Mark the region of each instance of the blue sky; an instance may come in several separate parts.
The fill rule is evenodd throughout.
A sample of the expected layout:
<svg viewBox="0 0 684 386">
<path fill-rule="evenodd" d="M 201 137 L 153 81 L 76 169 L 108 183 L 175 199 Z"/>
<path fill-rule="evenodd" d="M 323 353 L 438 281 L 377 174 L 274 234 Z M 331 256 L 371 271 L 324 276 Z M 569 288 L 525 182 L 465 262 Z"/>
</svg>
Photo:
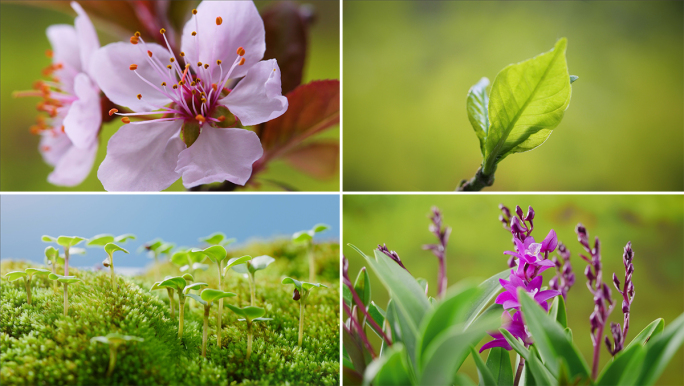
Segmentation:
<svg viewBox="0 0 684 386">
<path fill-rule="evenodd" d="M 101 233 L 119 234 L 134 233 L 138 238 L 123 245 L 131 254 L 117 256 L 117 265 L 132 267 L 143 267 L 151 261 L 143 254 L 137 254 L 137 248 L 146 242 L 157 237 L 173 242 L 180 246 L 196 246 L 198 238 L 220 231 L 242 243 L 255 239 L 268 239 L 280 236 L 289 237 L 294 232 L 310 228 L 317 223 L 326 223 L 332 228 L 319 235 L 316 239 L 339 241 L 339 195 L 242 195 L 226 194 L 214 195 L 185 193 L 174 195 L 117 195 L 113 194 L 69 195 L 1 195 L 0 200 L 0 258 L 5 259 L 20 259 L 43 263 L 46 244 L 40 240 L 42 235 L 91 237 Z M 104 253 L 96 248 L 87 248 L 87 254 L 70 258 L 71 266 L 92 266 L 103 261 Z"/>
</svg>

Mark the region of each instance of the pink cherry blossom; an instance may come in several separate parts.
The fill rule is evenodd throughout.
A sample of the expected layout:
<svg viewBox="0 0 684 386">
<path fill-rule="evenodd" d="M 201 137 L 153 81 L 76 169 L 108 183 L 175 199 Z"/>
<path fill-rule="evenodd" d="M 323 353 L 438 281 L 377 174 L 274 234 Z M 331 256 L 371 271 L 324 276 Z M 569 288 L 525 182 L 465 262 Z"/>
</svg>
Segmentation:
<svg viewBox="0 0 684 386">
<path fill-rule="evenodd" d="M 240 1 L 206 1 L 201 3 L 185 26 L 182 35 L 180 59 L 175 56 L 168 41 L 165 46 L 147 42 L 137 34 L 128 42 L 107 45 L 96 52 L 93 59 L 94 78 L 107 97 L 114 103 L 132 109 L 134 113 L 122 114 L 125 123 L 109 141 L 106 158 L 98 169 L 98 177 L 107 191 L 163 190 L 181 177 L 186 188 L 226 180 L 243 186 L 251 176 L 253 163 L 261 157 L 263 152 L 259 138 L 254 132 L 236 127 L 224 127 L 236 117 L 245 126 L 255 125 L 278 117 L 287 110 L 288 103 L 281 91 L 280 70 L 275 60 L 261 61 L 265 50 L 265 32 L 263 22 L 253 2 Z M 130 122 L 131 116 L 162 114 L 158 119 Z M 237 78 L 242 78 L 232 90 L 228 88 Z"/>
<path fill-rule="evenodd" d="M 37 91 L 17 92 L 15 96 L 40 96 L 44 98 L 38 105 L 39 110 L 47 112 L 50 117 L 49 122 L 39 116 L 38 125 L 32 127 L 32 132 L 41 135 L 39 150 L 45 162 L 55 168 L 48 178 L 49 183 L 62 186 L 74 186 L 80 184 L 87 176 L 92 168 L 98 147 L 98 135 L 102 120 L 101 113 L 100 90 L 91 78 L 90 61 L 92 55 L 99 47 L 99 42 L 94 26 L 81 6 L 73 1 L 71 5 L 78 15 L 75 20 L 75 27 L 70 25 L 52 25 L 45 31 L 53 49 L 49 54 L 52 58 L 52 64 L 44 71 L 44 75 L 53 75 L 52 81 L 40 81 L 36 83 Z"/>
</svg>

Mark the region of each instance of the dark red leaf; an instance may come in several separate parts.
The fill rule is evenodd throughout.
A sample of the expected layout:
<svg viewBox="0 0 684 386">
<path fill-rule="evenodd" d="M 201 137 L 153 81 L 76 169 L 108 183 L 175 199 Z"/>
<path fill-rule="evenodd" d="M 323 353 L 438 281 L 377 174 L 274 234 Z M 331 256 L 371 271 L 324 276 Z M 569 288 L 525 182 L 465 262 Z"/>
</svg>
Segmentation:
<svg viewBox="0 0 684 386">
<path fill-rule="evenodd" d="M 329 141 L 322 141 L 303 145 L 287 153 L 284 157 L 289 164 L 298 169 L 318 179 L 325 179 L 330 178 L 336 175 L 339 168 L 339 144 L 337 141 L 333 142 Z"/>
</svg>

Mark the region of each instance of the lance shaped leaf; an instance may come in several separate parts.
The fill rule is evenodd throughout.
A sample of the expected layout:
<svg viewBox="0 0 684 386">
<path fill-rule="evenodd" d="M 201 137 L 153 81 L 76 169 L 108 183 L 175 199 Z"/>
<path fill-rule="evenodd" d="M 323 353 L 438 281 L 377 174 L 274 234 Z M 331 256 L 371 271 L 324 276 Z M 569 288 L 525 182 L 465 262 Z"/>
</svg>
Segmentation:
<svg viewBox="0 0 684 386">
<path fill-rule="evenodd" d="M 201 299 L 208 302 L 213 302 L 219 299 L 224 298 L 237 296 L 235 293 L 227 292 L 219 290 L 206 288 L 202 291 L 200 295 Z"/>
<path fill-rule="evenodd" d="M 354 284 L 354 289 L 355 291 L 366 308 L 369 306 L 371 299 L 371 288 L 370 279 L 367 271 L 364 266 L 359 272 Z"/>
<path fill-rule="evenodd" d="M 650 339 L 650 337 L 662 332 L 664 329 L 664 321 L 661 317 L 652 322 L 647 326 L 631 341 L 627 347 L 628 348 L 631 346 L 636 344 L 643 345 Z"/>
<path fill-rule="evenodd" d="M 271 257 L 266 255 L 262 255 L 251 259 L 247 263 L 239 265 L 233 265 L 232 269 L 237 272 L 245 274 L 249 272 L 250 273 L 255 273 L 256 271 L 265 269 L 269 265 L 275 261 L 275 259 Z"/>
<path fill-rule="evenodd" d="M 672 358 L 684 343 L 684 314 L 682 314 L 659 334 L 651 338 L 645 347 L 646 351 L 641 372 L 636 383 L 638 385 L 654 385 Z"/>
<path fill-rule="evenodd" d="M 484 158 L 485 153 L 484 149 L 485 145 L 485 141 L 489 127 L 488 108 L 488 96 L 486 90 L 490 83 L 488 78 L 484 77 L 469 90 L 467 97 L 467 111 L 469 120 L 479 140 L 482 154 Z"/>
<path fill-rule="evenodd" d="M 94 236 L 87 241 L 86 245 L 89 246 L 103 246 L 109 243 L 113 243 L 115 239 L 113 235 L 109 234 L 100 234 L 95 236 Z"/>
<path fill-rule="evenodd" d="M 412 384 L 405 346 L 400 343 L 396 343 L 388 349 L 386 353 L 370 363 L 363 373 L 363 386 L 378 385 L 393 385 L 400 386 Z"/>
<path fill-rule="evenodd" d="M 105 252 L 110 256 L 112 256 L 114 252 L 119 251 L 121 251 L 127 254 L 129 254 L 129 252 L 125 249 L 113 243 L 107 243 L 104 247 Z"/>
<path fill-rule="evenodd" d="M 210 245 L 219 245 L 226 237 L 226 235 L 220 232 L 216 232 L 210 235 L 199 239 L 199 241 L 206 243 Z"/>
<path fill-rule="evenodd" d="M 27 276 L 27 273 L 23 271 L 14 271 L 7 273 L 5 276 L 7 280 L 11 282 L 20 279 L 18 278 L 23 278 Z"/>
<path fill-rule="evenodd" d="M 567 39 L 561 38 L 552 50 L 525 61 L 507 66 L 495 78 L 490 94 L 488 108 L 489 128 L 486 132 L 484 151 L 484 173 L 488 175 L 494 171 L 497 163 L 510 154 L 532 150 L 542 144 L 560 122 L 570 102 L 571 92 L 570 80 L 565 55 Z"/>
</svg>

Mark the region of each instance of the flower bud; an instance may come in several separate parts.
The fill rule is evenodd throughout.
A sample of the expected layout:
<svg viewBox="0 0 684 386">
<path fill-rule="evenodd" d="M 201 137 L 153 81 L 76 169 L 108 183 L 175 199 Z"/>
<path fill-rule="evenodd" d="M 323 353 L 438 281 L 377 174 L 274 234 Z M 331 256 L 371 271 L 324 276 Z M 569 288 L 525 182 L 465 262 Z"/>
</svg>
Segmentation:
<svg viewBox="0 0 684 386">
<path fill-rule="evenodd" d="M 595 277 L 591 269 L 591 266 L 587 266 L 585 269 L 584 273 L 585 275 L 589 280 L 592 283 L 595 278 Z"/>
<path fill-rule="evenodd" d="M 566 281 L 566 286 L 570 287 L 570 286 L 574 285 L 575 281 L 575 277 L 574 273 L 571 273 L 567 276 Z"/>
<path fill-rule="evenodd" d="M 534 209 L 530 206 L 528 206 L 528 210 L 526 216 L 525 215 L 525 220 L 530 221 L 534 219 L 535 214 Z"/>
<path fill-rule="evenodd" d="M 519 219 L 520 218 L 514 217 L 511 220 L 511 226 L 510 224 L 511 230 L 511 232 L 516 233 L 521 233 L 525 230 L 522 225 Z"/>
<path fill-rule="evenodd" d="M 299 292 L 295 287 L 293 294 L 293 300 L 297 301 L 300 300 L 301 297 Z"/>
<path fill-rule="evenodd" d="M 624 247 L 623 260 L 626 265 L 632 262 L 634 254 L 632 249 L 631 246 L 631 241 L 627 243 L 628 244 Z"/>
<path fill-rule="evenodd" d="M 608 337 L 609 336 L 605 336 L 605 340 L 604 341 L 607 347 L 607 349 L 611 355 L 614 355 L 615 351 L 613 351 L 613 348 L 611 343 Z"/>
<path fill-rule="evenodd" d="M 508 260 L 508 265 L 510 268 L 515 267 L 516 264 L 515 259 L 512 255 Z"/>
<path fill-rule="evenodd" d="M 555 265 L 556 267 L 560 269 L 561 268 L 561 264 L 559 260 L 558 260 L 556 256 L 553 256 L 551 259 L 551 260 Z"/>
<path fill-rule="evenodd" d="M 554 277 L 550 279 L 549 283 L 549 287 L 554 290 L 559 290 L 557 277 Z"/>
<path fill-rule="evenodd" d="M 634 272 L 634 268 L 633 264 L 629 264 L 626 271 L 628 275 L 630 275 Z"/>
<path fill-rule="evenodd" d="M 627 313 L 630 312 L 630 304 L 625 300 L 623 300 L 622 305 L 622 311 L 623 313 Z"/>
<path fill-rule="evenodd" d="M 620 282 L 615 273 L 613 273 L 613 282 L 617 290 L 620 291 Z"/>
<path fill-rule="evenodd" d="M 590 323 L 592 328 L 592 332 L 600 326 L 600 322 L 598 317 L 596 313 L 596 311 L 594 311 L 590 316 Z"/>
<path fill-rule="evenodd" d="M 511 217 L 511 213 L 509 209 L 510 208 L 508 208 L 502 204 L 499 204 L 499 209 L 501 210 L 505 217 L 509 218 Z"/>
<path fill-rule="evenodd" d="M 571 272 L 572 274 L 572 268 L 570 263 L 568 262 L 566 262 L 563 267 L 563 272 L 562 270 L 563 275 L 569 275 Z"/>
<path fill-rule="evenodd" d="M 611 296 L 611 292 L 610 289 L 606 283 L 603 283 L 602 286 L 603 297 L 612 305 L 613 301 Z"/>
<path fill-rule="evenodd" d="M 516 210 L 516 215 L 521 219 L 523 219 L 523 211 L 520 206 L 516 205 L 515 212 Z"/>
</svg>

